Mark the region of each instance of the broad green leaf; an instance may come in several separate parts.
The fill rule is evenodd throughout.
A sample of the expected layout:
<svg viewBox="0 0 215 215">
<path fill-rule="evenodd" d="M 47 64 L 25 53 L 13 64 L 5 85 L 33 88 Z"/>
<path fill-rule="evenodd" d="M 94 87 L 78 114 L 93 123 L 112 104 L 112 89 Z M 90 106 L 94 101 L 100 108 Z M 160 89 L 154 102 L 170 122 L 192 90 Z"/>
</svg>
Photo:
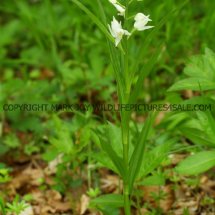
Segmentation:
<svg viewBox="0 0 215 215">
<path fill-rule="evenodd" d="M 201 125 L 201 129 L 207 136 L 208 134 L 208 138 L 213 140 L 215 135 L 214 130 L 214 120 L 212 116 L 211 117 L 211 113 L 207 112 L 200 112 L 200 111 L 196 113 L 199 121 L 200 127 Z"/>
<path fill-rule="evenodd" d="M 180 163 L 179 164 L 175 169 L 177 173 L 185 175 L 196 175 L 204 172 L 215 166 L 215 151 L 203 151 L 205 152 L 200 152 L 188 157 Z"/>
<path fill-rule="evenodd" d="M 214 137 L 215 133 L 215 122 L 211 112 L 207 111 L 205 112 L 201 111 L 197 111 L 196 114 L 197 118 L 192 117 L 192 118 L 189 119 L 189 117 L 187 118 L 188 120 L 187 122 L 182 125 L 181 124 L 180 130 L 183 134 L 185 136 L 189 139 L 196 144 L 201 144 L 199 145 L 214 147 L 215 145 L 215 141 Z"/>
<path fill-rule="evenodd" d="M 155 114 L 152 113 L 148 118 L 145 123 L 139 136 L 132 155 L 130 160 L 129 167 L 129 184 L 130 190 L 131 192 L 133 184 L 139 173 L 142 162 L 144 157 L 144 153 L 146 145 L 146 141 L 148 136 L 154 120 Z"/>
<path fill-rule="evenodd" d="M 161 186 L 165 185 L 165 176 L 162 174 L 155 174 L 153 175 L 148 177 L 143 180 L 142 182 L 138 183 L 139 184 L 145 186 Z"/>
<path fill-rule="evenodd" d="M 212 137 L 214 138 L 215 134 L 215 119 L 213 117 L 211 112 L 207 111 L 206 114 L 208 118 L 208 122 L 210 126 L 211 130 Z"/>
<path fill-rule="evenodd" d="M 7 146 L 12 149 L 18 148 L 20 145 L 21 144 L 19 139 L 18 138 L 15 134 L 11 133 L 12 134 L 7 135 L 5 138 L 3 143 Z"/>
<path fill-rule="evenodd" d="M 51 144 L 57 149 L 59 153 L 64 153 L 66 154 L 75 153 L 74 144 L 71 135 L 71 133 L 65 123 L 63 123 L 63 121 L 55 115 L 53 117 L 53 121 L 55 129 L 55 136 L 51 136 L 49 139 Z"/>
<path fill-rule="evenodd" d="M 116 208 L 107 206 L 105 208 L 101 208 L 100 211 L 101 211 L 103 215 L 119 215 L 120 213 L 120 208 Z"/>
<path fill-rule="evenodd" d="M 125 169 L 125 168 L 122 157 L 117 154 L 121 154 L 121 150 L 120 148 L 121 144 L 121 140 L 119 140 L 116 135 L 117 134 L 113 132 L 113 126 L 112 128 L 110 123 L 108 126 L 107 124 L 103 130 L 104 131 L 101 131 L 97 130 L 98 135 L 99 133 L 100 142 L 102 149 L 106 152 L 108 156 L 111 160 L 118 171 L 118 172 L 124 179 Z M 118 141 L 116 143 L 115 141 L 118 139 Z"/>
<path fill-rule="evenodd" d="M 168 91 L 175 91 L 188 89 L 193 90 L 200 91 L 211 90 L 215 90 L 215 55 L 211 50 L 207 49 L 205 49 L 205 54 L 203 55 L 195 56 L 190 59 L 190 61 L 186 67 L 185 66 L 184 73 L 189 77 L 183 80 L 177 81 L 174 85 L 170 87 Z"/>
<path fill-rule="evenodd" d="M 168 91 L 177 91 L 187 89 L 199 91 L 204 90 L 202 91 L 209 90 L 215 90 L 215 81 L 211 81 L 210 79 L 199 78 L 193 77 L 195 78 L 188 78 L 184 80 L 179 81 L 169 88 Z"/>
<path fill-rule="evenodd" d="M 168 154 L 171 149 L 172 145 L 177 141 L 175 139 L 172 139 L 168 140 L 164 143 L 157 146 L 150 151 L 146 153 L 143 159 L 139 173 L 138 178 L 141 178 L 146 176 L 150 173 L 161 164 L 162 161 L 166 158 Z"/>
<path fill-rule="evenodd" d="M 111 170 L 117 174 L 120 174 L 118 169 L 117 168 L 114 164 L 113 162 L 106 152 L 101 152 L 103 151 L 99 152 L 93 154 L 93 158 L 103 167 L 108 169 Z"/>
<path fill-rule="evenodd" d="M 112 170 L 113 171 L 117 173 L 119 172 L 110 158 L 105 152 L 101 151 L 102 152 L 94 153 L 93 158 L 100 163 L 105 167 Z M 99 137 L 98 136 L 95 131 L 92 130 L 91 133 L 91 138 L 94 143 L 98 146 L 100 147 L 101 146 L 101 142 Z"/>
<path fill-rule="evenodd" d="M 117 194 L 106 194 L 108 195 L 103 195 L 96 198 L 90 201 L 90 204 L 94 207 L 102 208 L 107 206 L 111 207 L 120 208 L 118 207 L 123 207 L 124 203 L 124 200 L 123 195 Z"/>
<path fill-rule="evenodd" d="M 203 55 L 199 55 L 191 57 L 190 62 L 185 68 L 184 71 L 185 74 L 191 77 L 195 77 L 204 78 L 215 81 L 215 56 L 214 52 L 207 48 L 205 50 L 205 54 Z"/>
</svg>

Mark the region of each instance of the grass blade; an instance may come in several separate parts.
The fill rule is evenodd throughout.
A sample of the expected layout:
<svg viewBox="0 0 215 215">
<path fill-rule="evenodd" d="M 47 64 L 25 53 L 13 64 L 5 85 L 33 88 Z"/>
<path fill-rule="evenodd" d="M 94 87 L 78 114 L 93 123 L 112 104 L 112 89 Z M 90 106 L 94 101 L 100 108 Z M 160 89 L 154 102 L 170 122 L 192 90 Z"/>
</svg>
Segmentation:
<svg viewBox="0 0 215 215">
<path fill-rule="evenodd" d="M 77 0 L 70 0 L 73 2 L 83 11 L 87 14 L 90 18 L 99 28 L 112 43 L 114 43 L 114 39 L 108 31 L 107 29 L 97 17 L 84 5 L 79 1 Z"/>
<path fill-rule="evenodd" d="M 96 132 L 99 134 L 100 144 L 102 148 L 107 154 L 108 156 L 111 160 L 118 171 L 122 178 L 124 178 L 125 172 L 125 167 L 123 161 L 123 159 L 117 155 L 112 146 L 110 142 L 112 137 L 111 137 L 108 129 L 106 129 L 105 134 L 102 132 L 97 130 Z M 103 139 L 106 137 L 107 137 L 107 139 Z"/>
<path fill-rule="evenodd" d="M 155 115 L 153 112 L 148 118 L 145 123 L 143 128 L 142 128 L 141 132 L 138 137 L 136 145 L 130 160 L 129 171 L 129 188 L 131 193 L 132 189 L 135 180 L 139 173 L 140 167 L 141 167 L 144 156 L 144 153 L 146 144 L 146 140 L 148 136 L 150 129 L 152 126 L 154 119 Z"/>
<path fill-rule="evenodd" d="M 123 196 L 119 194 L 105 194 L 107 195 L 103 195 L 96 198 L 92 200 L 91 200 L 90 204 L 95 207 L 106 207 L 104 206 L 119 208 L 119 207 L 123 207 L 124 202 L 123 200 Z"/>
<path fill-rule="evenodd" d="M 144 69 L 141 70 L 139 75 L 138 78 L 137 82 L 136 82 L 132 93 L 129 99 L 129 103 L 131 104 L 135 103 L 136 98 L 137 99 L 142 87 L 144 79 L 148 76 L 156 62 L 159 56 L 161 48 L 157 49 L 157 51 L 151 58 L 147 64 Z"/>
</svg>

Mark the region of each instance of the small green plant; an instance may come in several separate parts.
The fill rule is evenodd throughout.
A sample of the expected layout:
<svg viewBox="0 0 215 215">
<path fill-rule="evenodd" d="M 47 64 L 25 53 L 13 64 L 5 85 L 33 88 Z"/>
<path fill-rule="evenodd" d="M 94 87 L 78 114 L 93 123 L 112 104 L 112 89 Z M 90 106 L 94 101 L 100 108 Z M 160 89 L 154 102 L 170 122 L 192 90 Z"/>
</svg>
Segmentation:
<svg viewBox="0 0 215 215">
<path fill-rule="evenodd" d="M 130 131 L 130 120 L 132 109 L 128 106 L 135 103 L 141 90 L 144 78 L 148 75 L 158 58 L 160 49 L 158 48 L 148 63 L 143 64 L 142 60 L 149 46 L 151 40 L 155 34 L 165 21 L 164 19 L 149 33 L 147 38 L 134 53 L 132 49 L 134 34 L 138 35 L 138 31 L 144 31 L 154 27 L 150 25 L 147 25 L 151 20 L 148 15 L 144 15 L 142 12 L 131 10 L 137 1 L 127 0 L 123 1 L 109 0 L 112 5 L 118 12 L 118 18 L 113 17 L 110 25 L 109 23 L 109 19 L 102 1 L 97 0 L 97 6 L 98 6 L 101 18 L 99 18 L 91 12 L 85 4 L 78 0 L 72 0 L 77 6 L 85 12 L 106 36 L 109 49 L 110 56 L 117 85 L 117 91 L 119 103 L 121 106 L 120 112 L 121 120 L 119 141 L 116 142 L 111 132 L 113 126 L 110 122 L 105 126 L 104 133 L 100 135 L 100 143 L 103 150 L 108 156 L 111 161 L 112 169 L 121 176 L 123 183 L 123 196 L 120 194 L 115 194 L 103 195 L 93 200 L 95 205 L 103 205 L 114 207 L 124 207 L 124 211 L 126 215 L 131 215 L 131 197 L 133 192 L 136 179 L 139 178 L 142 167 L 145 158 L 144 154 L 146 147 L 146 142 L 153 124 L 155 114 L 151 113 L 140 130 L 138 129 L 136 138 L 134 140 L 134 144 L 131 143 Z M 163 159 L 155 161 L 155 166 L 162 160 Z M 151 171 L 154 164 L 148 166 Z M 120 145 L 123 147 L 120 149 Z"/>
<path fill-rule="evenodd" d="M 6 211 L 4 199 L 1 197 L 0 198 L 0 213 L 1 211 L 2 215 L 6 215 Z"/>
<path fill-rule="evenodd" d="M 0 168 L 0 184 L 3 183 L 5 183 L 11 180 L 11 178 L 9 174 L 10 170 L 6 168 Z"/>
<path fill-rule="evenodd" d="M 193 109 L 196 105 L 203 108 L 196 111 L 190 112 L 182 112 L 174 115 L 173 119 L 178 122 L 178 127 L 182 134 L 194 143 L 199 150 L 193 152 L 191 156 L 189 156 L 184 160 L 179 163 L 175 170 L 180 174 L 189 175 L 196 175 L 204 172 L 215 166 L 215 138 L 214 140 L 215 132 L 214 103 L 214 98 L 213 93 L 215 89 L 215 56 L 214 52 L 207 48 L 205 50 L 205 54 L 191 57 L 189 61 L 184 70 L 184 72 L 188 77 L 184 79 L 177 82 L 170 87 L 169 91 L 191 90 L 198 91 L 202 94 L 180 102 L 183 104 L 189 104 L 193 105 Z"/>
<path fill-rule="evenodd" d="M 98 188 L 92 189 L 94 188 L 90 188 L 87 192 L 88 195 L 92 198 L 93 198 L 97 197 L 100 193 L 100 189 Z"/>
<path fill-rule="evenodd" d="M 3 199 L 4 198 L 0 198 L 0 211 L 3 215 L 10 214 L 20 215 L 21 213 L 27 209 L 32 210 L 30 206 L 29 207 L 29 203 L 28 205 L 25 200 L 20 200 L 20 197 L 17 195 L 11 203 L 5 203 Z"/>
</svg>

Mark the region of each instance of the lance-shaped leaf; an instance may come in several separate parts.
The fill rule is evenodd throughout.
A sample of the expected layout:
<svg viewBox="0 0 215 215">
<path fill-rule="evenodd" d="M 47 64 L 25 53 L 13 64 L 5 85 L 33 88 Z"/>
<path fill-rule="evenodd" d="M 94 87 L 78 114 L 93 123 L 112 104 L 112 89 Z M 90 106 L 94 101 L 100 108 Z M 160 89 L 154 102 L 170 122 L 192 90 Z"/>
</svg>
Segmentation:
<svg viewBox="0 0 215 215">
<path fill-rule="evenodd" d="M 148 118 L 145 123 L 143 128 L 142 129 L 141 133 L 140 133 L 136 143 L 135 148 L 131 157 L 129 165 L 129 183 L 130 193 L 133 186 L 134 182 L 138 175 L 141 167 L 144 156 L 144 154 L 146 143 L 147 138 L 153 123 L 155 115 L 153 112 Z"/>
<path fill-rule="evenodd" d="M 108 195 L 103 195 L 96 198 L 92 200 L 91 201 L 90 203 L 92 207 L 97 207 L 102 208 L 107 206 L 109 207 L 113 207 L 111 208 L 115 207 L 116 208 L 123 207 L 124 203 L 123 195 L 117 194 L 106 194 Z"/>
<path fill-rule="evenodd" d="M 93 14 L 85 5 L 80 2 L 82 1 L 76 0 L 70 0 L 73 2 L 83 11 L 89 16 L 89 17 L 98 27 L 104 34 L 108 39 L 109 40 L 113 43 L 115 43 L 115 41 L 111 34 L 109 32 L 107 27 L 103 25 L 103 24 L 98 17 Z M 121 45 L 120 44 L 119 48 L 124 54 L 124 51 Z"/>
<path fill-rule="evenodd" d="M 112 144 L 114 136 L 111 129 L 111 125 L 110 124 L 106 126 L 105 131 L 106 132 L 97 131 L 97 132 L 99 135 L 100 139 L 100 143 L 102 148 L 106 153 L 111 160 L 118 171 L 122 178 L 124 178 L 125 174 L 125 165 L 124 165 L 122 157 L 120 157 L 117 153 L 116 149 L 113 148 Z M 121 142 L 116 143 L 119 144 L 121 144 Z"/>
<path fill-rule="evenodd" d="M 187 175 L 196 175 L 204 172 L 215 166 L 215 151 L 203 151 L 205 152 L 200 152 L 188 157 L 184 160 L 177 166 L 175 170 L 180 174 Z"/>
</svg>

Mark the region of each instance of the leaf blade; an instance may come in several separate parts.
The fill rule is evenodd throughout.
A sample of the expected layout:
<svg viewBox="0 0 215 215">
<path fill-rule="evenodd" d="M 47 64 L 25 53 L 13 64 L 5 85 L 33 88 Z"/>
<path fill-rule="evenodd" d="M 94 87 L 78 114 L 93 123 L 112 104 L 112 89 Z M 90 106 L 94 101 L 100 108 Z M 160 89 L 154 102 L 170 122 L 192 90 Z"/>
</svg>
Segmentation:
<svg viewBox="0 0 215 215">
<path fill-rule="evenodd" d="M 152 113 L 148 118 L 145 123 L 144 127 L 142 129 L 138 139 L 137 145 L 136 145 L 130 160 L 129 165 L 129 188 L 131 192 L 132 188 L 132 187 L 136 178 L 138 175 L 142 162 L 144 155 L 145 148 L 146 144 L 146 140 L 148 136 L 150 129 L 154 120 L 155 114 Z"/>
<path fill-rule="evenodd" d="M 200 152 L 188 157 L 179 164 L 175 169 L 176 172 L 180 174 L 187 175 L 196 175 L 204 172 L 215 166 L 215 151 L 203 151 L 205 152 Z"/>
</svg>

